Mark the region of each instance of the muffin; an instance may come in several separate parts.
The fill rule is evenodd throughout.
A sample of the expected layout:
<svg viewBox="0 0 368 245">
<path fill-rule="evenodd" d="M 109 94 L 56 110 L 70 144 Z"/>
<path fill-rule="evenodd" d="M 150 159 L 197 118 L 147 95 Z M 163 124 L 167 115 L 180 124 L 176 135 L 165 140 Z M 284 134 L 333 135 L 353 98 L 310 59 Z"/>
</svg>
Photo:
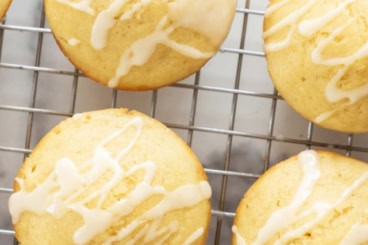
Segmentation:
<svg viewBox="0 0 368 245">
<path fill-rule="evenodd" d="M 14 191 L 9 200 L 9 208 L 13 223 L 16 237 L 22 245 L 33 244 L 145 244 L 205 244 L 210 218 L 210 202 L 211 190 L 201 164 L 187 145 L 173 132 L 157 121 L 138 112 L 124 109 L 109 109 L 100 111 L 79 114 L 62 122 L 48 133 L 40 142 L 21 167 L 15 180 Z"/>
<path fill-rule="evenodd" d="M 61 49 L 71 62 L 88 76 L 100 83 L 113 88 L 128 90 L 145 90 L 158 88 L 178 81 L 198 71 L 217 51 L 227 35 L 235 14 L 236 0 L 177 0 L 173 1 L 161 0 L 127 0 L 123 1 L 115 0 L 108 1 L 102 0 L 82 0 L 78 2 L 69 0 L 45 0 L 45 7 L 47 18 L 55 38 Z"/>
<path fill-rule="evenodd" d="M 368 43 L 368 2 L 361 0 L 328 0 L 324 1 L 308 0 L 271 0 L 265 15 L 264 28 L 265 51 L 270 75 L 278 91 L 291 107 L 307 119 L 323 127 L 334 130 L 351 133 L 359 133 L 368 132 L 368 65 Z"/>
<path fill-rule="evenodd" d="M 360 161 L 331 152 L 319 151 L 305 151 L 271 168 L 249 189 L 240 203 L 237 210 L 233 228 L 233 244 L 311 244 L 340 244 L 344 245 L 367 244 L 368 240 L 368 165 Z"/>
<path fill-rule="evenodd" d="M 11 3 L 11 0 L 2 0 L 0 3 L 0 20 L 2 20 Z"/>
</svg>

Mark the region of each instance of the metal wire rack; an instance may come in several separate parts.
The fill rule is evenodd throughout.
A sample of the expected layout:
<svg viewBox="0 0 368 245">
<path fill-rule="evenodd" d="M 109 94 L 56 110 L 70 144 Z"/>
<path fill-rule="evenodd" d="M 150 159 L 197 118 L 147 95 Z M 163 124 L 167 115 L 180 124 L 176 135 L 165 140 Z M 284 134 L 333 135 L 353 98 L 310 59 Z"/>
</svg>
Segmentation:
<svg viewBox="0 0 368 245">
<path fill-rule="evenodd" d="M 126 107 L 139 110 L 155 117 L 177 132 L 195 151 L 204 165 L 213 189 L 211 227 L 207 244 L 230 244 L 231 228 L 237 205 L 248 187 L 265 171 L 273 164 L 306 148 L 329 149 L 368 161 L 368 135 L 349 135 L 322 129 L 303 119 L 287 106 L 274 88 L 267 74 L 261 38 L 263 13 L 268 0 L 238 0 L 237 14 L 229 37 L 217 56 L 206 65 L 201 71 L 184 81 L 162 89 L 149 92 L 127 92 L 112 90 L 96 84 L 88 79 L 68 62 L 57 48 L 47 25 L 40 0 L 13 0 L 13 4 L 8 12 L 7 17 L 0 25 L 0 244 L 15 244 L 10 217 L 7 210 L 7 202 L 12 190 L 12 181 L 21 163 L 42 136 L 58 122 L 78 112 L 113 107 Z"/>
</svg>

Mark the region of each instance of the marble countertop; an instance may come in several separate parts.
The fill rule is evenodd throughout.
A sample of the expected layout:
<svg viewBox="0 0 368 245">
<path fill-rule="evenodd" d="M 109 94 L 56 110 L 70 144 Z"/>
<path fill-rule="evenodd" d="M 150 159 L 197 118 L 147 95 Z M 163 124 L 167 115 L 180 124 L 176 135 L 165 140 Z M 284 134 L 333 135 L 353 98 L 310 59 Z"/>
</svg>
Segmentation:
<svg viewBox="0 0 368 245">
<path fill-rule="evenodd" d="M 229 217 L 223 217 L 220 244 L 229 244 L 233 219 L 231 217 L 244 193 L 256 178 L 247 178 L 246 175 L 257 176 L 263 173 L 265 168 L 305 149 L 308 137 L 326 147 L 312 147 L 317 149 L 330 148 L 334 145 L 347 145 L 352 138 L 352 146 L 367 148 L 368 135 L 356 135 L 350 138 L 348 134 L 338 133 L 315 126 L 312 134 L 308 134 L 309 123 L 290 108 L 285 102 L 274 95 L 274 87 L 269 77 L 263 52 L 262 30 L 263 20 L 262 12 L 266 7 L 268 0 L 249 0 L 249 7 L 255 13 L 249 14 L 243 33 L 243 11 L 238 11 L 229 36 L 223 45 L 223 49 L 200 71 L 198 90 L 194 90 L 195 76 L 191 76 L 175 86 L 166 87 L 154 92 L 117 92 L 115 107 L 125 107 L 146 113 L 171 126 L 183 139 L 189 143 L 207 170 L 210 183 L 213 189 L 212 205 L 214 210 L 220 210 L 221 189 L 223 178 L 222 172 L 227 162 L 231 172 L 227 172 L 227 191 L 224 200 L 224 211 L 229 212 Z M 43 33 L 42 45 L 39 45 L 39 32 L 36 28 L 29 30 L 25 27 L 39 27 L 42 17 L 42 0 L 14 0 L 8 12 L 5 25 L 0 30 L 3 35 L 3 43 L 1 47 L 0 76 L 0 188 L 12 188 L 13 179 L 24 158 L 24 153 L 33 148 L 46 132 L 70 114 L 111 107 L 113 103 L 113 91 L 85 77 L 79 77 L 76 84 L 74 75 L 62 75 L 55 71 L 66 71 L 73 74 L 75 69 L 59 50 L 52 36 L 47 29 L 40 29 Z M 12 230 L 11 222 L 7 209 L 9 193 L 0 191 L 0 230 Z M 212 218 L 210 233 L 207 244 L 214 244 L 217 220 L 222 218 L 215 213 Z M 0 234 L 0 244 L 12 244 L 12 236 Z M 368 161 L 368 153 L 353 151 L 352 156 Z M 239 49 L 242 32 L 245 36 L 245 46 Z M 33 106 L 32 100 L 35 81 L 37 81 L 37 89 Z M 238 8 L 244 10 L 245 0 L 238 0 Z M 37 108 L 35 113 L 30 117 L 31 107 Z M 239 51 L 251 51 L 240 57 Z M 238 77 L 240 89 L 234 89 Z M 152 100 L 157 98 L 153 112 Z M 345 150 L 333 150 L 345 154 Z M 193 107 L 197 110 L 192 118 Z M 28 127 L 30 118 L 32 122 L 32 127 Z M 230 127 L 234 119 L 234 129 Z M 194 130 L 188 130 L 190 124 Z"/>
</svg>

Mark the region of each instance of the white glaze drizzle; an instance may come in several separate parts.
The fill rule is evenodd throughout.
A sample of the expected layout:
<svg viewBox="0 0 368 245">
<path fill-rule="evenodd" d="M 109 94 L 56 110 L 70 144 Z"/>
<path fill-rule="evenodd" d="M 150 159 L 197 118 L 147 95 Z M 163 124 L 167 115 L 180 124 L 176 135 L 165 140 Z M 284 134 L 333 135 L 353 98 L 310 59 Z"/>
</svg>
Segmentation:
<svg viewBox="0 0 368 245">
<path fill-rule="evenodd" d="M 161 44 L 166 46 L 185 56 L 195 59 L 207 59 L 213 56 L 215 52 L 203 52 L 195 48 L 182 44 L 176 42 L 170 38 L 170 34 L 176 29 L 180 27 L 184 27 L 200 33 L 208 37 L 216 46 L 220 44 L 225 33 L 219 33 L 218 26 L 223 25 L 223 21 L 229 19 L 235 10 L 236 6 L 236 0 L 231 0 L 223 7 L 223 0 L 204 0 L 200 1 L 192 0 L 178 0 L 171 2 L 167 0 L 160 0 L 164 3 L 168 3 L 168 11 L 167 16 L 164 16 L 153 33 L 149 34 L 145 37 L 135 41 L 122 54 L 114 75 L 107 84 L 111 87 L 117 87 L 121 78 L 129 73 L 133 66 L 142 66 L 148 61 L 156 49 L 157 45 Z M 141 0 L 133 4 L 130 9 L 124 13 L 119 17 L 118 15 L 122 7 L 129 3 L 128 0 L 113 0 L 108 8 L 99 13 L 92 27 L 90 43 L 93 48 L 97 50 L 101 50 L 107 46 L 109 32 L 116 24 L 118 19 L 124 21 L 132 19 L 135 13 L 151 3 L 153 0 Z M 80 4 L 90 7 L 90 0 L 81 1 L 76 4 L 67 0 L 60 0 L 72 7 L 78 9 Z M 162 21 L 168 19 L 173 23 L 169 26 L 162 26 Z M 206 17 L 199 19 L 203 12 L 206 12 Z"/>
<path fill-rule="evenodd" d="M 288 26 L 290 26 L 290 29 L 288 33 L 286 38 L 282 40 L 277 42 L 271 43 L 265 45 L 265 50 L 269 52 L 273 52 L 281 50 L 285 48 L 290 45 L 292 35 L 295 30 L 297 25 L 297 21 L 310 9 L 311 9 L 316 1 L 317 0 L 309 0 L 303 5 L 295 11 L 292 13 L 288 15 L 283 19 L 271 27 L 263 33 L 264 38 L 268 38 L 269 37 L 275 33 Z M 283 5 L 280 4 L 279 6 L 275 7 L 273 11 L 275 11 Z"/>
<path fill-rule="evenodd" d="M 353 18 L 335 30 L 325 39 L 324 39 L 318 43 L 316 47 L 313 51 L 311 55 L 312 61 L 317 64 L 329 66 L 345 65 L 349 65 L 353 63 L 361 52 L 360 50 L 355 53 L 351 56 L 340 58 L 329 58 L 325 59 L 321 56 L 323 51 L 329 43 L 333 40 L 341 33 L 350 25 L 357 19 Z"/>
<path fill-rule="evenodd" d="M 80 0 L 76 2 L 68 0 L 58 0 L 56 1 L 62 4 L 68 5 L 68 6 L 93 16 L 94 14 L 95 16 L 95 11 L 91 8 L 90 3 L 91 5 L 92 0 Z"/>
<path fill-rule="evenodd" d="M 257 235 L 257 240 L 250 244 L 255 245 L 260 245 L 264 244 L 269 240 L 276 234 L 281 230 L 287 227 L 291 224 L 297 220 L 297 211 L 304 203 L 310 195 L 316 183 L 320 177 L 320 172 L 318 158 L 316 151 L 304 151 L 298 155 L 298 160 L 302 168 L 303 175 L 302 180 L 291 202 L 286 206 L 274 212 L 267 221 L 265 225 L 261 228 Z"/>
<path fill-rule="evenodd" d="M 328 111 L 323 113 L 316 117 L 313 121 L 316 123 L 321 123 L 326 120 L 330 117 L 336 112 L 338 111 L 336 110 L 330 110 L 332 111 Z"/>
<path fill-rule="evenodd" d="M 121 240 L 125 238 L 140 226 L 146 222 L 157 219 L 161 219 L 163 215 L 168 212 L 176 210 L 193 206 L 209 198 L 211 194 L 211 190 L 208 182 L 201 182 L 196 185 L 187 185 L 180 187 L 175 190 L 171 192 L 165 192 L 164 197 L 159 204 L 139 217 L 130 224 L 122 229 L 116 236 L 109 239 L 106 244 L 110 244 L 113 242 Z"/>
<path fill-rule="evenodd" d="M 76 45 L 80 44 L 80 40 L 73 38 L 72 38 L 68 40 L 68 45 L 72 46 L 76 46 Z"/>
<path fill-rule="evenodd" d="M 300 237 L 317 224 L 332 210 L 342 203 L 358 188 L 365 182 L 368 180 L 368 172 L 366 172 L 357 180 L 350 186 L 346 189 L 336 202 L 332 203 L 324 202 L 319 202 L 315 203 L 311 209 L 306 211 L 299 216 L 302 217 L 307 216 L 311 214 L 316 213 L 316 218 L 308 222 L 294 230 L 288 232 L 283 235 L 280 239 L 275 242 L 275 245 L 285 244 L 289 241 L 296 238 Z"/>
<path fill-rule="evenodd" d="M 347 72 L 349 67 L 350 66 L 360 59 L 368 56 L 368 42 L 362 47 L 350 56 L 344 57 L 333 58 L 325 59 L 322 58 L 322 53 L 326 46 L 333 40 L 345 29 L 352 23 L 357 19 L 355 17 L 348 22 L 342 26 L 331 33 L 329 37 L 319 43 L 315 49 L 312 54 L 312 59 L 314 63 L 329 66 L 336 66 L 343 65 L 343 67 L 339 69 L 335 76 L 331 79 L 326 88 L 326 95 L 327 99 L 331 102 L 337 102 L 345 98 L 349 98 L 349 105 L 353 104 L 368 95 L 368 84 L 362 86 L 351 90 L 343 90 L 338 88 L 337 84 Z"/>
<path fill-rule="evenodd" d="M 329 118 L 339 110 L 356 103 L 367 96 L 368 96 L 368 84 L 349 90 L 343 90 L 338 87 L 338 83 L 346 73 L 349 67 L 362 58 L 368 57 L 368 43 L 364 44 L 360 49 L 350 56 L 325 59 L 322 58 L 322 53 L 328 44 L 346 29 L 357 17 L 355 17 L 338 28 L 329 35 L 326 39 L 319 41 L 316 48 L 312 51 L 312 61 L 316 64 L 328 66 L 339 66 L 343 65 L 331 79 L 325 89 L 325 95 L 328 101 L 332 103 L 336 103 L 344 99 L 348 99 L 349 101 L 341 105 L 339 109 L 336 109 L 325 112 L 317 116 L 313 121 L 317 123 L 321 123 Z M 291 26 L 286 38 L 280 41 L 266 44 L 265 47 L 266 51 L 271 52 L 279 51 L 290 45 L 292 35 L 295 31 L 297 23 L 301 18 L 313 5 L 313 0 L 309 0 L 302 7 L 290 14 L 266 31 L 265 30 L 264 37 L 266 38 L 285 27 L 289 25 Z M 328 11 L 323 15 L 313 19 L 304 20 L 300 22 L 297 29 L 300 34 L 309 38 L 319 31 L 325 26 L 333 20 L 346 9 L 346 7 L 357 0 L 345 0 L 340 3 L 334 8 Z M 281 1 L 270 6 L 270 9 L 266 15 L 268 17 L 289 1 Z"/>
<path fill-rule="evenodd" d="M 360 245 L 365 242 L 368 242 L 368 224 L 363 224 L 364 216 L 363 216 L 360 221 L 353 226 L 340 243 L 340 245 Z M 367 209 L 364 215 L 368 215 L 368 209 Z"/>
<path fill-rule="evenodd" d="M 348 68 L 358 60 L 368 56 L 368 43 L 367 43 L 353 54 L 349 56 L 336 58 L 324 59 L 322 57 L 322 53 L 328 44 L 330 42 L 336 38 L 343 30 L 347 28 L 350 24 L 356 20 L 356 18 L 353 18 L 345 24 L 337 29 L 331 33 L 329 37 L 319 43 L 315 49 L 312 54 L 312 59 L 314 63 L 329 66 L 344 66 L 339 68 L 336 74 L 330 80 L 326 87 L 325 93 L 326 97 L 330 102 L 335 103 L 340 101 L 344 99 L 350 100 L 341 105 L 341 109 L 354 104 L 368 95 L 368 84 L 366 84 L 356 88 L 348 90 L 345 90 L 338 88 L 338 82 L 341 80 L 348 70 Z M 339 110 L 336 109 L 323 113 L 314 119 L 314 122 L 318 123 L 322 122 L 327 119 Z"/>
<path fill-rule="evenodd" d="M 72 117 L 72 119 L 77 120 L 83 117 L 84 117 L 85 114 L 83 113 L 75 113 Z"/>
<path fill-rule="evenodd" d="M 353 226 L 353 227 L 349 232 L 344 238 L 340 245 L 360 245 L 366 242 L 368 242 L 368 224 L 357 224 Z"/>
<path fill-rule="evenodd" d="M 144 237 L 147 233 L 149 229 L 149 227 L 147 223 L 146 225 L 142 226 L 144 227 L 139 230 L 139 231 L 133 238 L 126 242 L 126 245 L 132 245 L 136 244 L 138 240 L 142 239 L 142 237 Z"/>
<path fill-rule="evenodd" d="M 276 234 L 283 229 L 287 227 L 298 219 L 297 214 L 298 210 L 304 203 L 310 195 L 316 183 L 320 177 L 320 173 L 318 157 L 316 152 L 310 150 L 302 152 L 298 155 L 298 160 L 303 172 L 302 180 L 291 202 L 286 206 L 275 211 L 269 218 L 264 226 L 258 232 L 256 240 L 249 244 L 254 245 L 263 245 L 268 241 Z M 236 234 L 237 229 L 236 227 L 232 231 Z"/>
<path fill-rule="evenodd" d="M 240 234 L 238 229 L 237 226 L 233 225 L 232 227 L 232 231 L 234 234 L 236 238 L 236 245 L 247 245 L 247 244 L 243 238 Z"/>
<path fill-rule="evenodd" d="M 147 62 L 154 52 L 158 44 L 163 44 L 184 55 L 196 59 L 209 58 L 213 56 L 214 52 L 207 53 L 186 45 L 178 43 L 170 39 L 170 34 L 175 30 L 177 25 L 172 25 L 164 29 L 167 19 L 167 15 L 161 19 L 155 31 L 147 36 L 134 42 L 122 55 L 114 76 L 108 83 L 108 87 L 115 87 L 119 85 L 120 78 L 128 74 L 133 66 L 142 66 Z M 122 7 L 125 2 L 120 0 L 115 0 L 116 5 L 110 5 L 109 9 L 102 12 L 97 18 L 93 27 L 91 42 L 92 46 L 97 49 L 101 49 L 105 47 L 107 43 L 108 32 L 116 23 L 114 18 L 120 8 L 117 7 Z M 126 12 L 120 19 L 125 20 L 132 18 L 133 14 L 143 7 L 147 5 L 152 1 L 146 0 L 134 5 L 131 11 Z M 119 5 L 117 5 L 117 1 L 119 1 Z M 189 4 L 187 0 L 185 4 Z"/>
<path fill-rule="evenodd" d="M 155 241 L 155 244 L 161 245 L 162 244 L 166 244 L 168 243 L 168 239 L 176 232 L 178 231 L 178 227 L 177 223 L 173 222 L 171 222 L 166 229 L 167 230 L 164 230 L 165 228 L 162 229 L 162 233 L 166 232 L 166 234 L 161 237 L 162 238 L 157 241 Z M 146 240 L 145 241 L 146 243 Z"/>
<path fill-rule="evenodd" d="M 339 14 L 345 10 L 348 5 L 356 1 L 357 0 L 347 0 L 345 1 L 340 3 L 337 7 L 332 9 L 323 15 L 317 18 L 308 20 L 305 20 L 299 23 L 298 30 L 300 34 L 307 37 L 311 37 L 323 27 L 336 18 Z"/>
<path fill-rule="evenodd" d="M 175 30 L 175 26 L 170 26 L 165 28 L 167 21 L 167 17 L 163 17 L 159 23 L 155 31 L 151 34 L 133 43 L 123 54 L 120 59 L 120 62 L 114 77 L 109 81 L 108 86 L 111 87 L 115 87 L 119 84 L 120 78 L 128 74 L 133 66 L 140 66 L 146 63 L 149 59 L 155 50 L 158 44 L 163 44 L 182 54 L 196 59 L 205 58 L 210 58 L 214 53 L 210 52 L 208 53 L 202 52 L 196 49 L 186 45 L 177 43 L 170 39 L 170 34 Z"/>
<path fill-rule="evenodd" d="M 81 216 L 84 222 L 74 233 L 73 239 L 76 244 L 83 244 L 89 241 L 98 234 L 104 231 L 123 217 L 128 215 L 141 203 L 148 198 L 155 195 L 162 195 L 163 199 L 156 206 L 149 210 L 136 220 L 121 229 L 117 237 L 112 238 L 103 244 L 110 244 L 114 241 L 124 239 L 142 225 L 147 228 L 147 234 L 138 234 L 131 240 L 140 239 L 143 235 L 145 240 L 150 241 L 159 238 L 158 244 L 164 242 L 179 229 L 176 222 L 170 223 L 168 227 L 159 228 L 161 220 L 165 213 L 187 207 L 191 207 L 211 197 L 211 189 L 207 181 L 203 181 L 197 184 L 188 184 L 168 192 L 163 186 L 151 184 L 156 172 L 156 165 L 151 161 L 137 164 L 125 171 L 119 162 L 133 148 L 141 133 L 144 121 L 140 118 L 134 118 L 121 129 L 115 132 L 101 142 L 95 149 L 91 158 L 78 167 L 69 158 L 61 158 L 55 165 L 54 171 L 49 174 L 43 182 L 30 192 L 25 191 L 24 180 L 17 178 L 20 187 L 19 191 L 11 195 L 9 202 L 9 208 L 14 224 L 18 222 L 20 215 L 25 211 L 33 212 L 39 215 L 48 214 L 60 219 L 68 212 L 73 211 Z M 103 207 L 108 194 L 122 179 L 128 178 L 138 172 L 144 172 L 143 181 L 136 185 L 134 189 L 125 197 L 108 207 Z M 130 128 L 135 129 L 134 136 L 127 146 L 120 151 L 115 158 L 104 147 Z M 109 180 L 101 186 L 94 186 L 95 190 L 91 193 L 87 190 L 103 177 Z M 92 201 L 96 203 L 93 208 L 86 205 Z"/>
<path fill-rule="evenodd" d="M 162 235 L 165 234 L 160 240 L 155 242 L 156 243 L 162 243 L 166 241 L 171 235 L 178 231 L 179 227 L 178 222 L 174 221 L 169 223 L 170 224 L 166 227 L 163 227 L 163 228 L 157 231 L 158 227 L 160 224 L 161 220 L 159 219 L 157 219 L 152 225 L 148 227 L 148 231 L 144 239 L 144 243 L 152 242 L 153 240 Z"/>
<path fill-rule="evenodd" d="M 152 1 L 153 0 L 141 0 L 141 1 L 136 3 L 132 6 L 131 10 L 130 10 L 126 12 L 121 15 L 120 20 L 123 20 L 121 21 L 132 19 L 134 14 L 140 10 L 145 6 L 149 5 Z"/>
<path fill-rule="evenodd" d="M 184 241 L 183 245 L 190 245 L 192 244 L 202 236 L 204 232 L 204 228 L 202 227 L 199 228 L 193 233 Z"/>
<path fill-rule="evenodd" d="M 298 188 L 297 192 L 294 196 L 292 201 L 287 206 L 276 211 L 272 214 L 265 224 L 260 230 L 257 235 L 257 240 L 249 244 L 258 245 L 264 244 L 267 242 L 279 232 L 298 221 L 311 216 L 315 215 L 316 217 L 293 230 L 289 231 L 284 234 L 273 243 L 275 245 L 282 245 L 287 244 L 292 240 L 302 236 L 322 220 L 328 213 L 341 204 L 368 179 L 368 172 L 365 173 L 350 186 L 344 190 L 341 196 L 333 203 L 320 201 L 313 204 L 311 208 L 299 214 L 298 215 L 299 209 L 303 206 L 313 190 L 311 190 L 320 176 L 317 157 L 316 153 L 312 151 L 306 151 L 299 154 L 299 160 L 301 164 L 309 162 L 308 173 L 303 171 L 303 179 L 309 174 L 309 183 L 302 181 Z M 365 236 L 361 236 L 354 234 L 361 229 L 365 231 L 366 226 L 361 227 L 358 223 L 356 228 L 353 227 L 351 233 L 353 233 L 349 239 L 365 239 Z M 311 167 L 316 163 L 318 167 Z M 238 231 L 233 228 L 233 232 Z M 295 203 L 299 203 L 296 206 Z"/>
<path fill-rule="evenodd" d="M 276 42 L 265 44 L 265 49 L 270 52 L 274 51 L 278 51 L 283 49 L 287 47 L 290 43 L 292 38 L 292 35 L 296 27 L 296 25 L 293 25 L 290 29 L 285 39 L 282 40 L 278 42 Z"/>
<path fill-rule="evenodd" d="M 164 227 L 158 230 L 159 224 L 160 226 L 161 220 L 159 219 L 153 221 L 150 225 L 148 224 L 144 225 L 134 237 L 134 238 L 125 243 L 127 244 L 125 245 L 132 245 L 137 244 L 138 241 L 141 240 L 145 243 L 151 242 L 161 236 L 161 238 L 160 239 L 155 241 L 155 244 L 162 244 L 167 241 L 167 239 L 171 237 L 174 233 L 178 231 L 178 226 L 179 228 L 178 222 L 174 221 L 169 223 L 167 227 Z M 103 243 L 106 244 L 111 244 L 111 241 L 110 241 Z"/>
<path fill-rule="evenodd" d="M 265 12 L 265 15 L 263 15 L 267 18 L 269 17 L 275 12 L 283 6 L 289 2 L 291 1 L 289 0 L 281 0 L 271 5 L 270 1 L 269 4 Z"/>
<path fill-rule="evenodd" d="M 110 5 L 107 9 L 98 14 L 97 18 L 96 18 L 92 28 L 91 39 L 91 46 L 95 49 L 99 50 L 104 48 L 107 44 L 109 30 L 114 27 L 117 21 L 115 18 L 119 12 L 120 8 L 121 8 L 129 1 L 127 0 L 113 0 Z"/>
</svg>

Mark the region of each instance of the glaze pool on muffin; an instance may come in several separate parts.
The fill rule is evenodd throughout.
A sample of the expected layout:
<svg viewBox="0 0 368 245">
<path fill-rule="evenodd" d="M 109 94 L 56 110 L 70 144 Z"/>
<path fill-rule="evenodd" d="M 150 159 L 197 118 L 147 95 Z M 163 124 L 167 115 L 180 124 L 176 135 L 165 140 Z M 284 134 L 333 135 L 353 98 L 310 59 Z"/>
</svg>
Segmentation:
<svg viewBox="0 0 368 245">
<path fill-rule="evenodd" d="M 211 190 L 202 167 L 190 148 L 174 133 L 156 120 L 137 112 L 120 109 L 107 110 L 80 114 L 61 123 L 45 136 L 19 170 L 15 183 L 15 191 L 9 199 L 9 207 L 15 230 L 15 236 L 21 244 L 160 244 L 205 244 L 210 218 L 210 202 Z"/>
<path fill-rule="evenodd" d="M 307 119 L 312 121 L 323 127 L 344 132 L 357 133 L 368 132 L 368 71 L 368 27 L 366 23 L 368 19 L 368 2 L 353 0 L 330 0 L 326 1 L 308 0 L 272 0 L 269 5 L 265 14 L 264 29 L 265 49 L 270 74 L 279 92 L 292 107 Z"/>
<path fill-rule="evenodd" d="M 278 164 L 265 173 L 247 192 L 237 208 L 233 229 L 233 244 L 245 245 L 292 244 L 322 244 L 359 245 L 368 243 L 368 165 L 363 162 L 331 152 L 319 151 L 305 151 L 300 154 Z"/>
<path fill-rule="evenodd" d="M 46 14 L 53 33 L 61 49 L 74 65 L 81 69 L 85 74 L 98 82 L 113 88 L 132 90 L 144 90 L 158 88 L 178 81 L 192 74 L 201 68 L 217 51 L 227 35 L 235 13 L 236 0 L 177 0 L 173 1 L 165 0 L 114 0 L 110 1 L 100 0 L 82 0 L 78 1 L 64 0 L 45 0 Z"/>
</svg>

